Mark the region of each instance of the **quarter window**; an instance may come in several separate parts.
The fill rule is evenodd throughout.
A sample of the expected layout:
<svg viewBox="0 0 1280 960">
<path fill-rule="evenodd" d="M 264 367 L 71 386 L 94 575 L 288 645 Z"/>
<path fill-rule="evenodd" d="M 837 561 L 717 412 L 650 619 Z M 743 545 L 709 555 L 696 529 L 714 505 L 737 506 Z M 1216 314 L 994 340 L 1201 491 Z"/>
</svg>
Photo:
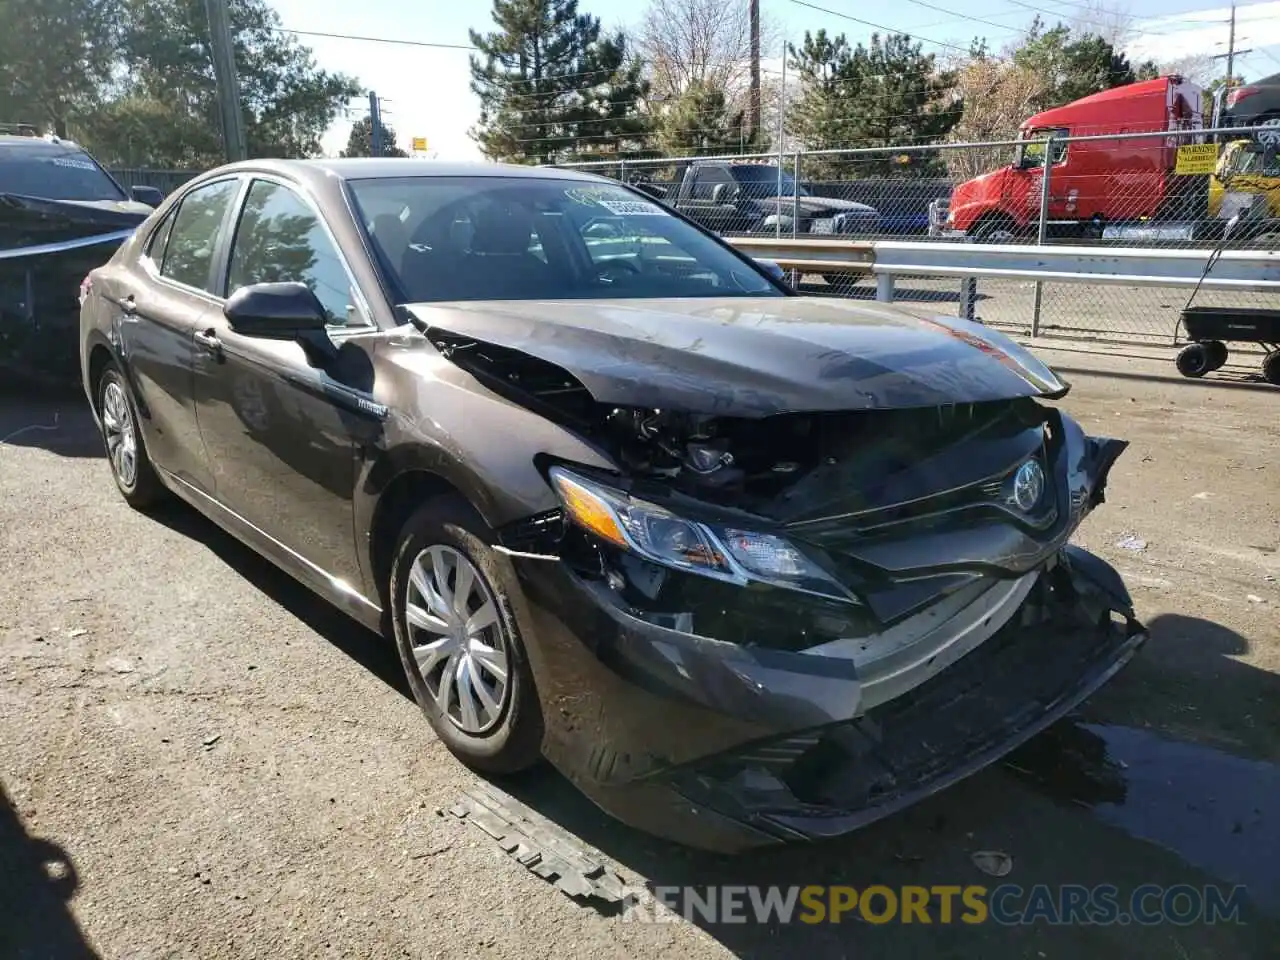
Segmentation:
<svg viewBox="0 0 1280 960">
<path fill-rule="evenodd" d="M 312 290 L 324 308 L 330 325 L 341 327 L 365 324 L 357 308 L 349 275 L 332 241 L 312 208 L 287 187 L 266 180 L 255 180 L 250 188 L 236 233 L 231 255 L 228 282 L 229 292 L 251 284 L 270 282 L 303 282 Z"/>
<path fill-rule="evenodd" d="M 167 240 L 174 224 L 175 217 L 174 213 L 170 212 L 152 234 L 146 248 L 146 256 L 157 266 L 163 262 Z"/>
<path fill-rule="evenodd" d="M 169 233 L 161 270 L 162 275 L 176 282 L 213 293 L 217 292 L 211 281 L 212 265 L 222 223 L 240 182 L 233 179 L 220 181 L 194 189 L 183 198 Z"/>
</svg>

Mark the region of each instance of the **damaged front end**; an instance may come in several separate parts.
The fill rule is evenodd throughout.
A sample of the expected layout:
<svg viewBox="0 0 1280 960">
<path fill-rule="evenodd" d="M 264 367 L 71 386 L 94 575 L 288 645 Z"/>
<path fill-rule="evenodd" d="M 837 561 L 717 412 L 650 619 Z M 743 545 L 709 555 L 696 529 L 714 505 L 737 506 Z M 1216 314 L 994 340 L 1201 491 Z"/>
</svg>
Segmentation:
<svg viewBox="0 0 1280 960">
<path fill-rule="evenodd" d="M 439 349 L 493 387 L 571 428 L 618 464 L 614 473 L 551 460 L 539 463 L 561 507 L 499 531 L 522 582 L 528 609 L 523 621 L 547 727 L 545 752 L 586 794 L 623 821 L 684 843 L 723 851 L 844 833 L 899 809 L 994 761 L 1076 706 L 1127 662 L 1146 637 L 1119 576 L 1104 562 L 1067 542 L 1085 516 L 1103 500 L 1109 473 L 1126 442 L 1086 436 L 1073 419 L 1029 396 L 928 405 L 742 416 L 610 403 L 562 368 L 517 350 L 429 330 Z"/>
</svg>

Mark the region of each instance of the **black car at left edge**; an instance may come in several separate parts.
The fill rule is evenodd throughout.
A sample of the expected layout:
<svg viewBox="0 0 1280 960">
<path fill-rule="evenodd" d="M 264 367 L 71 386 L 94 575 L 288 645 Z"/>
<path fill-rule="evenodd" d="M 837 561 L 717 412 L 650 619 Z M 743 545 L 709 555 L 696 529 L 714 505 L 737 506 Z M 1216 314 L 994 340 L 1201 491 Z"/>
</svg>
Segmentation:
<svg viewBox="0 0 1280 960">
<path fill-rule="evenodd" d="M 0 368 L 24 379 L 73 380 L 78 365 L 74 337 L 78 315 L 77 290 L 89 271 L 107 261 L 116 249 L 164 198 L 157 188 L 141 186 L 126 190 L 84 149 L 72 141 L 51 136 L 5 134 L 0 127 Z"/>
</svg>

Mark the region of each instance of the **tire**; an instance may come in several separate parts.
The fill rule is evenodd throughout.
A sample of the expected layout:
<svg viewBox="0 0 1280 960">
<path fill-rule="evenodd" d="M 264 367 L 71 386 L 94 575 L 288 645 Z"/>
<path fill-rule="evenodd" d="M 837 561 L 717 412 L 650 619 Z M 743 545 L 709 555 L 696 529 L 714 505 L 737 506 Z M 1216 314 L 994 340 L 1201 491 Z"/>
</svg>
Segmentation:
<svg viewBox="0 0 1280 960">
<path fill-rule="evenodd" d="M 95 393 L 102 435 L 113 479 L 126 502 L 135 509 L 144 510 L 165 499 L 166 492 L 157 475 L 147 452 L 131 390 L 119 367 L 112 361 L 105 365 L 96 384 Z"/>
<path fill-rule="evenodd" d="M 1220 369 L 1227 361 L 1229 354 L 1226 344 L 1221 341 L 1209 341 L 1204 343 L 1209 355 L 1210 371 Z"/>
<path fill-rule="evenodd" d="M 853 288 L 861 278 L 860 274 L 856 273 L 824 273 L 822 276 L 827 285 L 837 291 L 842 292 Z"/>
<path fill-rule="evenodd" d="M 1017 233 L 1015 224 L 1004 215 L 988 217 L 977 224 L 968 232 L 974 242 L 983 243 L 1010 243 L 1017 242 Z"/>
<path fill-rule="evenodd" d="M 1191 378 L 1200 378 L 1212 369 L 1210 361 L 1210 352 L 1205 343 L 1192 343 L 1183 348 L 1178 354 L 1175 361 L 1178 370 L 1183 376 Z"/>
<path fill-rule="evenodd" d="M 1280 386 L 1280 350 L 1274 350 L 1267 354 L 1263 360 L 1262 369 L 1263 376 L 1269 383 Z"/>
<path fill-rule="evenodd" d="M 462 763 L 488 774 L 513 774 L 529 768 L 540 762 L 543 725 L 536 689 L 512 606 L 522 602 L 510 560 L 493 550 L 493 533 L 468 503 L 457 495 L 447 495 L 428 502 L 407 520 L 397 540 L 388 593 L 395 641 L 413 696 L 440 740 Z M 469 572 L 472 582 L 466 610 L 472 621 L 490 605 L 491 623 L 463 640 L 461 634 L 447 634 L 446 629 L 461 630 L 462 619 L 449 601 L 460 576 Z M 442 630 L 408 623 L 408 604 L 429 615 Z M 437 696 L 450 669 L 453 680 L 444 699 Z M 427 646 L 437 647 L 429 658 L 422 651 Z M 449 596 L 439 589 L 440 571 Z M 470 708 L 464 704 L 464 692 L 469 690 Z M 428 665 L 425 671 L 419 667 L 419 655 Z M 499 689 L 500 672 L 507 674 Z"/>
</svg>

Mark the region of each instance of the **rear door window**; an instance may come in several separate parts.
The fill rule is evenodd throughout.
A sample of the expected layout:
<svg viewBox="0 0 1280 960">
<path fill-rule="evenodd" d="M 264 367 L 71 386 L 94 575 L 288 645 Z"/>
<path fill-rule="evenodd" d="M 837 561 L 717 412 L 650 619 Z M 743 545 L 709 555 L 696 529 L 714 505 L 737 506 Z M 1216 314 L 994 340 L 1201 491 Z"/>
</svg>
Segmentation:
<svg viewBox="0 0 1280 960">
<path fill-rule="evenodd" d="M 182 199 L 169 234 L 161 269 L 161 275 L 175 282 L 211 293 L 218 293 L 211 275 L 221 227 L 239 186 L 239 179 L 228 179 L 197 187 Z"/>
</svg>

